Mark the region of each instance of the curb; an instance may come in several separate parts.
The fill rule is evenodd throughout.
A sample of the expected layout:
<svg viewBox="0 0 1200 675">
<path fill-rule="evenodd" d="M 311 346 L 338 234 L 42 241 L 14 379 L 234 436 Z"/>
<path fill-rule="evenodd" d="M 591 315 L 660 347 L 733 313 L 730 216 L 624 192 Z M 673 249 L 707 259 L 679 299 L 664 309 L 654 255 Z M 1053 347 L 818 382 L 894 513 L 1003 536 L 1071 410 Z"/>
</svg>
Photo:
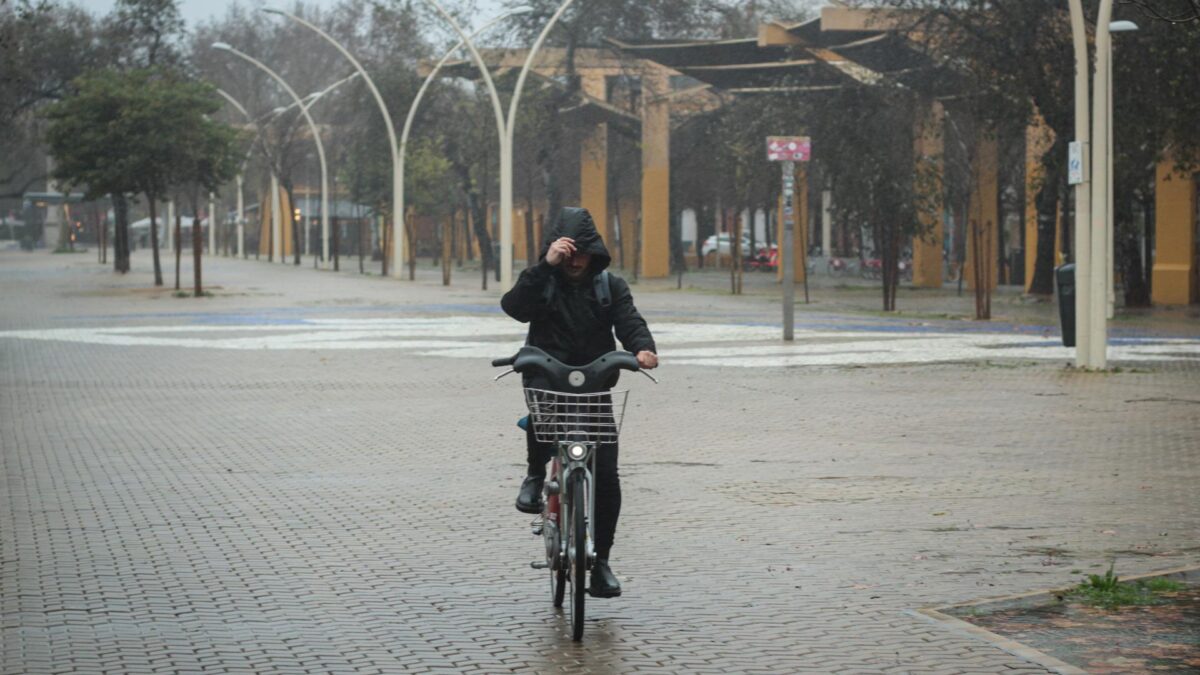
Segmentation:
<svg viewBox="0 0 1200 675">
<path fill-rule="evenodd" d="M 1059 602 L 1074 586 L 994 597 L 942 606 L 905 610 L 905 614 L 947 627 L 954 631 L 983 640 L 1014 656 L 1062 675 L 1087 675 L 1087 671 L 1024 644 L 997 634 L 971 623 L 950 615 L 947 611 L 964 607 L 987 607 L 993 610 L 1000 610 L 1038 607 Z M 1177 568 L 1123 577 L 1121 581 L 1134 581 L 1158 577 L 1173 577 L 1183 581 L 1200 582 L 1200 566 Z"/>
</svg>

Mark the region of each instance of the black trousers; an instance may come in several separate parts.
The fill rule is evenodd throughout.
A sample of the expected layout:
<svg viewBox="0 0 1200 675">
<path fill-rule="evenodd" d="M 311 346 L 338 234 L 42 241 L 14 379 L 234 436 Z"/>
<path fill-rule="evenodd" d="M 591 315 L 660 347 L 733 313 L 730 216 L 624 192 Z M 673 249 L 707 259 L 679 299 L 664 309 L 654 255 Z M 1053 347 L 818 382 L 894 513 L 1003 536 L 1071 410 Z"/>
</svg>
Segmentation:
<svg viewBox="0 0 1200 675">
<path fill-rule="evenodd" d="M 598 558 L 607 560 L 613 543 L 621 506 L 621 493 L 618 469 L 618 443 L 605 444 L 597 446 L 594 481 L 596 510 L 595 517 L 595 545 Z M 555 456 L 556 450 L 550 443 L 537 443 L 531 423 L 526 431 L 527 453 L 529 475 L 545 477 L 546 472 L 546 464 Z"/>
</svg>

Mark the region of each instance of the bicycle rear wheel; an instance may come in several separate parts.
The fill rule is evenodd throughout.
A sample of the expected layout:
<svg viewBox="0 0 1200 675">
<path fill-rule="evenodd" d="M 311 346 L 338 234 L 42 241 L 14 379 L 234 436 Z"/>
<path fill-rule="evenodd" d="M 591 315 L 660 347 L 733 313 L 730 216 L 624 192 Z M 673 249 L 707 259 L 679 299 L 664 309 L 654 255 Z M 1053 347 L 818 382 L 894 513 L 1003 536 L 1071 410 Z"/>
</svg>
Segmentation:
<svg viewBox="0 0 1200 675">
<path fill-rule="evenodd" d="M 583 473 L 576 473 L 572 478 L 569 489 L 568 500 L 570 513 L 567 525 L 569 533 L 568 548 L 570 563 L 571 603 L 571 617 L 572 639 L 579 642 L 582 638 L 584 625 L 584 601 L 586 594 L 587 556 L 586 536 L 587 532 L 586 513 L 587 498 Z"/>
</svg>

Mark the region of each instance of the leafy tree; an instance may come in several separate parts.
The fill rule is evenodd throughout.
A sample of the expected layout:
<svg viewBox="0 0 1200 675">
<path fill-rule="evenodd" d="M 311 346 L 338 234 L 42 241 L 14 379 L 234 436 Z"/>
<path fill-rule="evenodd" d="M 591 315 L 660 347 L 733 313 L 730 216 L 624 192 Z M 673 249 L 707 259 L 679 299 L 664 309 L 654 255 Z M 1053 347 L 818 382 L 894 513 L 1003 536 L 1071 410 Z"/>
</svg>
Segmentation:
<svg viewBox="0 0 1200 675">
<path fill-rule="evenodd" d="M 99 71 L 77 81 L 78 93 L 50 107 L 45 114 L 50 123 L 45 138 L 57 161 L 56 176 L 69 183 L 85 186 L 89 195 L 143 193 L 147 197 L 151 218 L 151 237 L 156 287 L 163 284 L 158 249 L 156 204 L 172 186 L 193 181 L 212 189 L 232 175 L 237 159 L 231 147 L 235 138 L 232 131 L 207 118 L 220 107 L 210 86 L 183 78 L 178 72 L 155 68 L 132 70 L 124 73 L 111 70 Z"/>
<path fill-rule="evenodd" d="M 180 45 L 184 30 L 184 23 L 179 10 L 177 0 L 117 0 L 113 13 L 107 20 L 107 38 L 113 45 L 119 45 L 119 52 L 116 57 L 118 65 L 125 68 L 145 68 L 159 66 L 179 67 L 184 63 Z"/>
<path fill-rule="evenodd" d="M 26 0 L 0 3 L 0 98 L 0 198 L 19 198 L 29 189 L 46 178 L 45 164 L 42 159 L 36 110 L 40 107 L 70 94 L 72 90 L 71 81 L 83 72 L 106 62 L 108 49 L 98 38 L 98 27 L 91 16 L 76 6 Z"/>
</svg>

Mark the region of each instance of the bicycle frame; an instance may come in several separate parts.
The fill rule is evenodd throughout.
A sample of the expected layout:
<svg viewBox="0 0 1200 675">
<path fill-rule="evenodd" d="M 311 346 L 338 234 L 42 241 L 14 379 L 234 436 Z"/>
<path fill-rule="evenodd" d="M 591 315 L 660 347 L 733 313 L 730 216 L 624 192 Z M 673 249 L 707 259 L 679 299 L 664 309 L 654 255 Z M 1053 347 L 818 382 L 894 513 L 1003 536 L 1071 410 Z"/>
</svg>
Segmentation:
<svg viewBox="0 0 1200 675">
<path fill-rule="evenodd" d="M 599 444 L 589 443 L 587 456 L 582 460 L 574 460 L 569 457 L 567 450 L 570 444 L 565 442 L 559 444 L 552 472 L 556 469 L 560 475 L 556 481 L 558 485 L 557 500 L 558 509 L 557 518 L 559 524 L 566 522 L 570 501 L 566 498 L 567 492 L 566 488 L 574 474 L 582 472 L 588 502 L 586 511 L 587 535 L 586 546 L 588 559 L 584 563 L 589 570 L 595 559 L 595 532 L 595 491 L 594 487 L 595 459 Z M 570 552 L 567 543 L 568 537 L 559 535 L 559 561 L 569 560 Z M 547 560 L 549 564 L 553 565 L 554 560 Z M 548 505 L 550 501 L 548 497 L 544 502 Z"/>
</svg>

